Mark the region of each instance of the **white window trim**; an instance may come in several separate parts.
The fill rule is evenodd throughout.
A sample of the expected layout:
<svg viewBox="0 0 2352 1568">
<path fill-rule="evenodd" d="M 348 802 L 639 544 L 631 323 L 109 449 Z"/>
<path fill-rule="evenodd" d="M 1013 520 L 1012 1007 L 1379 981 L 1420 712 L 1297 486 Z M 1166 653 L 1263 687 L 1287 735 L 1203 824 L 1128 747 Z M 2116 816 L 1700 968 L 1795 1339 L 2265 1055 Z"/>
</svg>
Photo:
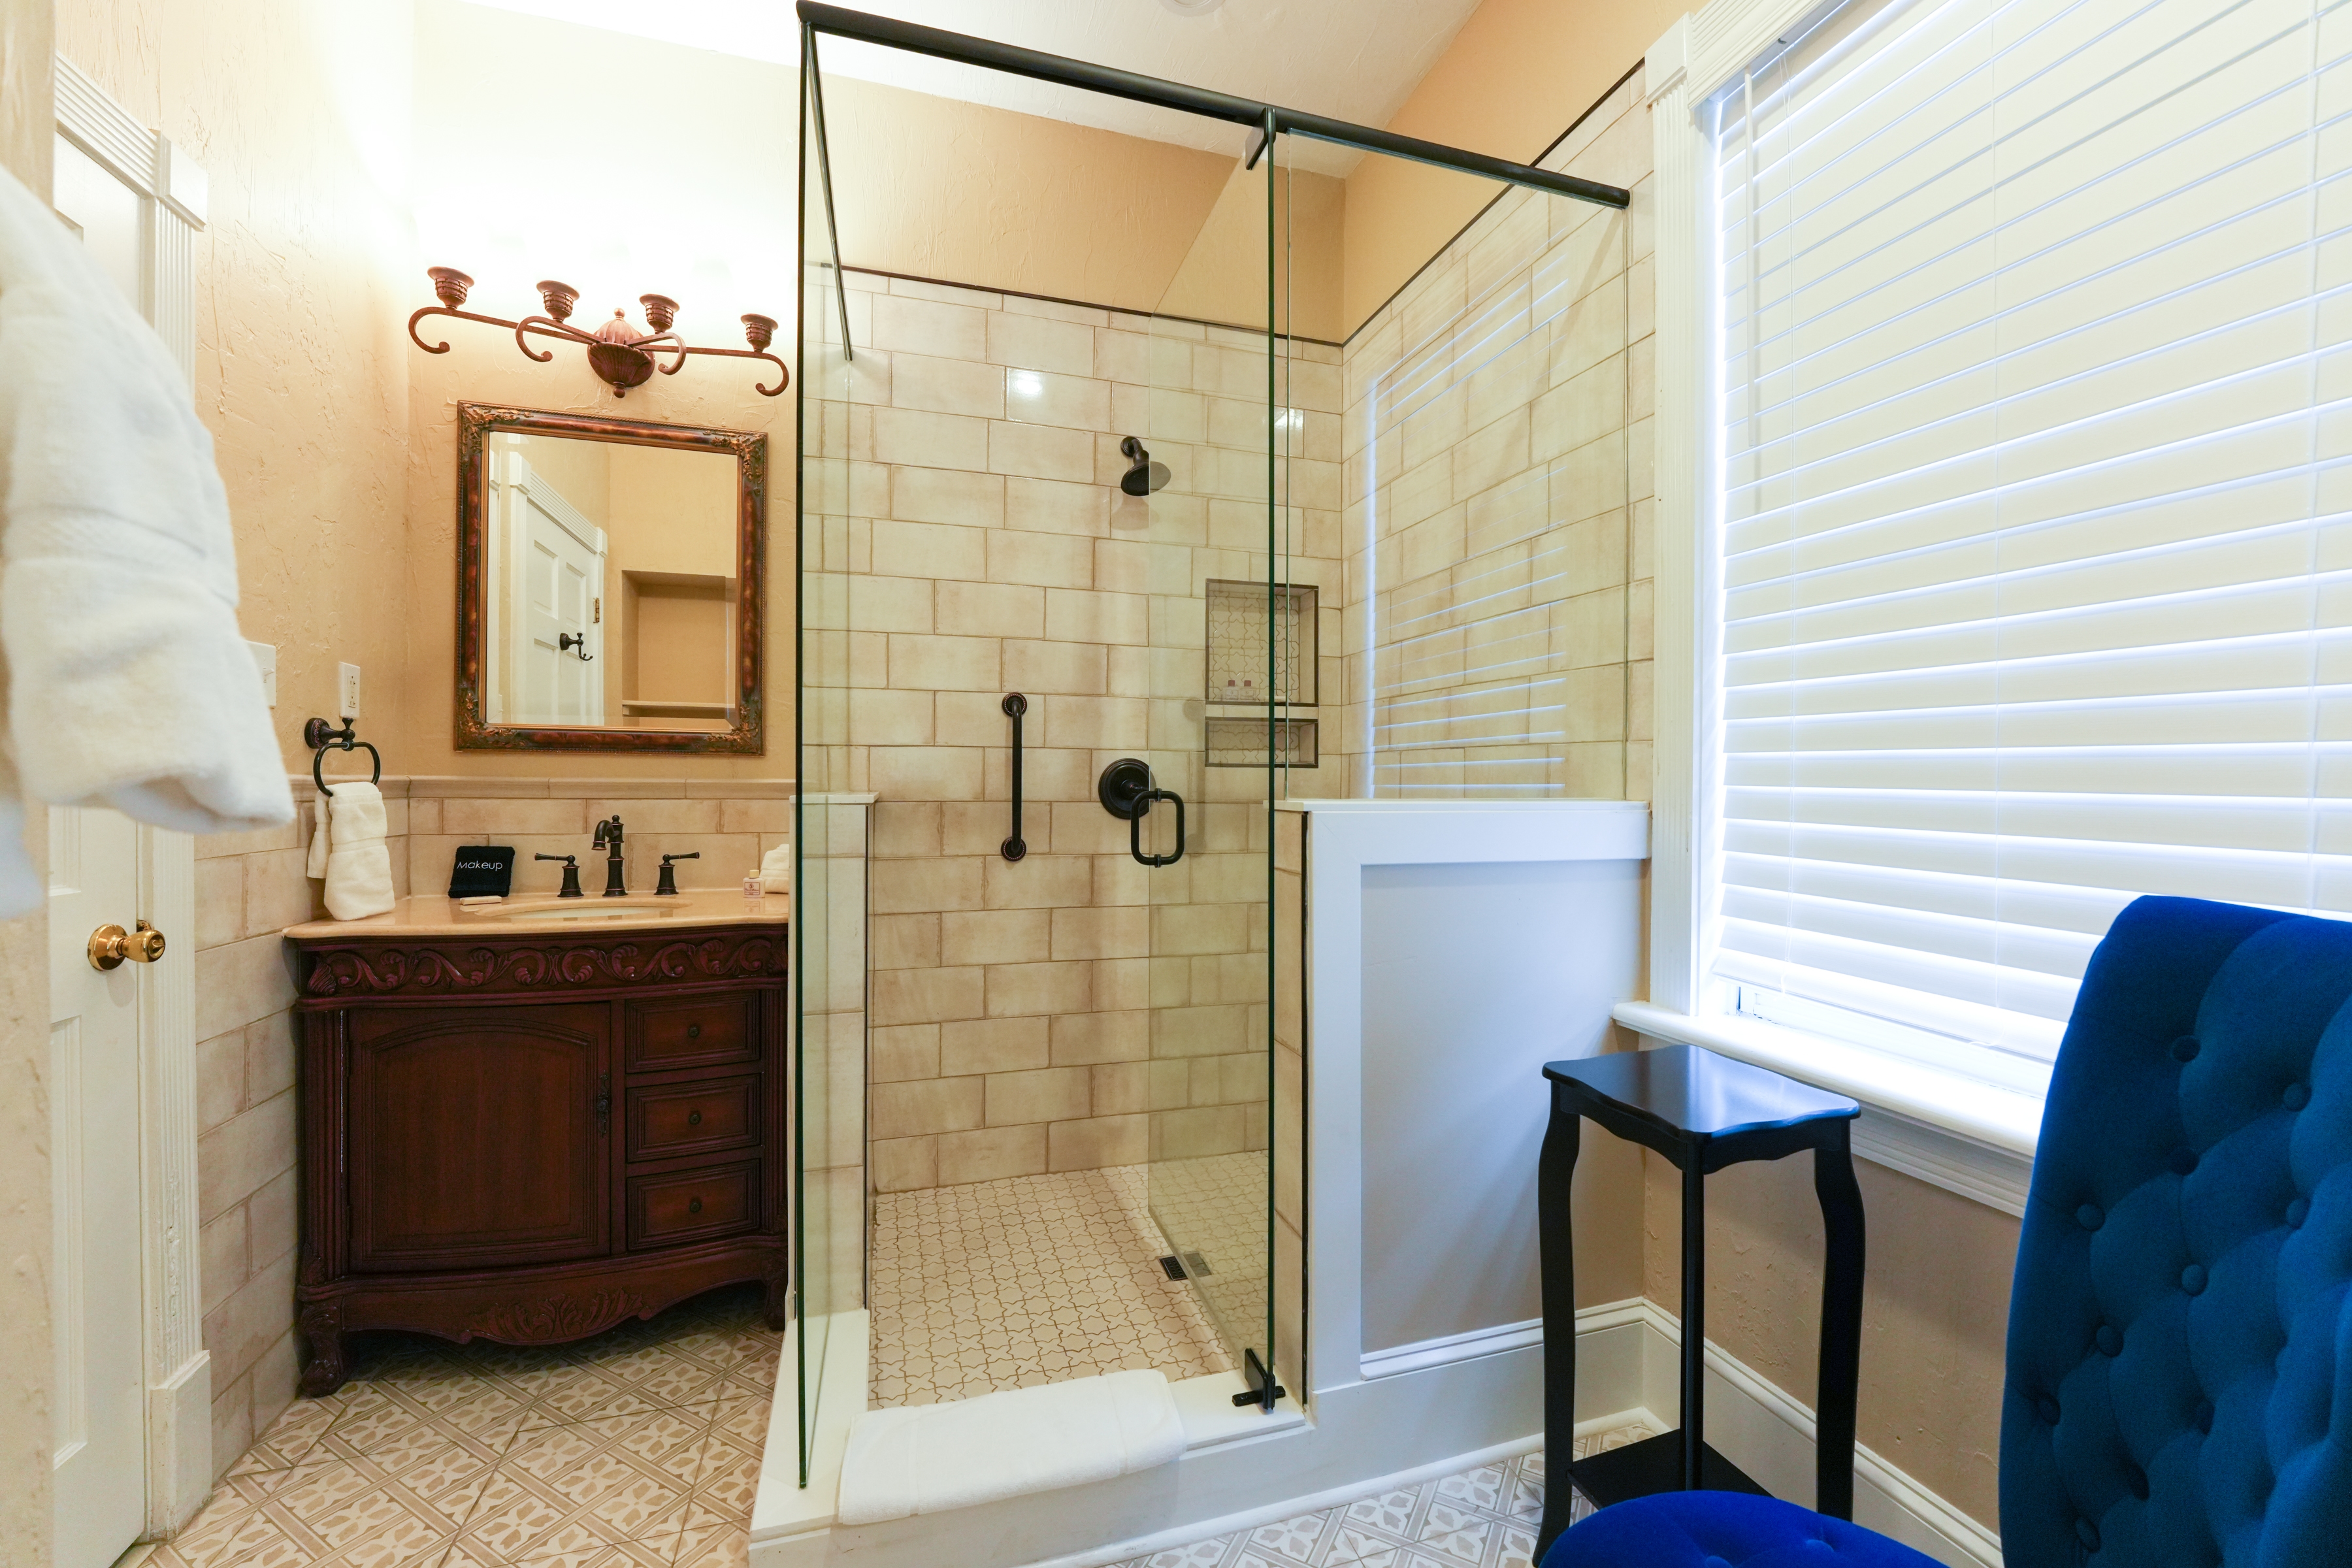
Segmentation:
<svg viewBox="0 0 2352 1568">
<path fill-rule="evenodd" d="M 1707 174 L 1715 163 L 1713 141 L 1694 112 L 1781 38 L 1832 7 L 1820 0 L 1717 0 L 1676 21 L 1645 56 L 1645 86 L 1654 134 L 1656 311 L 1654 761 L 1649 1003 L 1620 1005 L 1617 1022 L 1652 1040 L 1699 1045 L 1848 1095 L 1865 1105 L 1854 1148 L 1866 1158 L 2013 1215 L 2021 1214 L 2041 1121 L 2042 1100 L 1803 1031 L 1711 1011 L 1701 970 L 1707 892 L 1702 882 L 1716 832 L 1706 786 L 1717 765 L 1712 741 L 1719 695 L 1704 678 L 1714 659 L 1716 629 L 1703 609 L 1716 590 L 1706 541 L 1717 483 L 1714 265 Z"/>
</svg>

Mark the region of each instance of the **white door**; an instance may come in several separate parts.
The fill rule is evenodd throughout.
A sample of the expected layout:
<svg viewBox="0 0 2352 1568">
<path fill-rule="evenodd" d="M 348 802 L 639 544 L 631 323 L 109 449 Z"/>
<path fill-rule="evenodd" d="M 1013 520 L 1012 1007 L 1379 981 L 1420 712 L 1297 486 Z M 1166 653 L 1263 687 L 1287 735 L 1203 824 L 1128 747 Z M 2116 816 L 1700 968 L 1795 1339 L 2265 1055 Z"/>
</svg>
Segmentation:
<svg viewBox="0 0 2352 1568">
<path fill-rule="evenodd" d="M 606 545 L 605 534 L 515 455 L 507 492 L 521 605 L 514 619 L 516 722 L 544 725 L 602 725 L 604 720 L 602 617 Z"/>
<path fill-rule="evenodd" d="M 51 1272 L 55 1372 L 53 1447 L 57 1568 L 107 1568 L 144 1532 L 148 1522 L 147 1385 L 148 1312 L 142 1160 L 148 1120 L 144 1051 L 157 1047 L 157 963 L 128 961 L 100 971 L 88 956 L 93 931 L 110 925 L 132 933 L 151 910 L 160 858 L 175 862 L 165 880 L 191 881 L 193 844 L 182 835 L 146 832 L 115 811 L 58 808 L 48 813 L 51 1035 L 50 1090 L 54 1249 Z M 61 135 L 56 142 L 55 205 L 130 300 L 148 312 L 146 197 Z M 181 968 L 194 962 L 184 948 L 169 960 Z"/>
<path fill-rule="evenodd" d="M 137 1540 L 145 1524 L 144 1382 L 141 1212 L 140 986 L 144 965 L 126 962 L 108 972 L 93 967 L 87 952 L 93 931 L 109 925 L 135 929 L 139 901 L 138 832 L 133 822 L 112 811 L 57 808 L 49 813 L 52 1179 L 55 1226 L 52 1283 L 56 1394 L 54 1439 L 57 1568 L 106 1568 Z"/>
</svg>

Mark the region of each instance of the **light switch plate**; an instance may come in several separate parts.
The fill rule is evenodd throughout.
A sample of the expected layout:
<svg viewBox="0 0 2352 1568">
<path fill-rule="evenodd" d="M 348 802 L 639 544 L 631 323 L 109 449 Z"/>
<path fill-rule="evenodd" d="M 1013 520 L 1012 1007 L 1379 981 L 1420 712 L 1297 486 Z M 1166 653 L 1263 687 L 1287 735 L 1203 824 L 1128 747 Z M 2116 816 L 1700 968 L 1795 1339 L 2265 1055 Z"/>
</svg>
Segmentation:
<svg viewBox="0 0 2352 1568">
<path fill-rule="evenodd" d="M 254 660 L 260 677 L 267 705 L 274 709 L 278 702 L 276 659 L 276 649 L 274 645 L 248 640 L 247 645 Z"/>
<path fill-rule="evenodd" d="M 346 721 L 357 720 L 361 711 L 361 668 L 353 663 L 340 663 L 339 668 L 340 717 Z"/>
</svg>

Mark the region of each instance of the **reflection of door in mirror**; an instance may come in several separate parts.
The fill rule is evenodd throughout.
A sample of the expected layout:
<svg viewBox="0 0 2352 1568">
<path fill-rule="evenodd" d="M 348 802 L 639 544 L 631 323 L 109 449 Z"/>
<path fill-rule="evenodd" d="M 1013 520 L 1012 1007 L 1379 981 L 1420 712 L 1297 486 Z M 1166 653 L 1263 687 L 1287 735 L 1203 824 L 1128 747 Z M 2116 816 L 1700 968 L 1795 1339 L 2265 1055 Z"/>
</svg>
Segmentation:
<svg viewBox="0 0 2352 1568">
<path fill-rule="evenodd" d="M 484 646 L 488 653 L 484 696 L 488 721 L 514 726 L 715 731 L 730 729 L 738 715 L 732 679 L 740 583 L 735 526 L 738 466 L 733 455 L 506 430 L 489 437 L 485 454 Z"/>
<path fill-rule="evenodd" d="M 531 437 L 500 437 L 501 450 L 491 468 L 491 560 L 503 569 L 488 597 L 492 646 L 504 647 L 503 670 L 494 664 L 488 696 L 493 722 L 572 726 L 601 724 L 605 715 L 601 626 L 607 550 L 607 535 L 550 475 L 536 468 L 522 447 Z"/>
</svg>

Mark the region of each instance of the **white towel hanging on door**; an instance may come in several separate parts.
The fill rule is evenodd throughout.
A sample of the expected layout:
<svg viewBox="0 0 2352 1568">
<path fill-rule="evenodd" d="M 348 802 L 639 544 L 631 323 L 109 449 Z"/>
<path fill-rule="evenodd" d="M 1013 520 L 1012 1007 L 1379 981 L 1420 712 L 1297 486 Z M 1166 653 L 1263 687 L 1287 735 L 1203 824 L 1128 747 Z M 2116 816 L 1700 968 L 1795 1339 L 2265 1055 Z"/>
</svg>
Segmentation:
<svg viewBox="0 0 2352 1568">
<path fill-rule="evenodd" d="M 237 580 L 226 496 L 178 363 L 44 202 L 0 170 L 0 650 L 5 650 L 5 732 L 0 753 L 0 919 L 32 910 L 43 896 L 22 833 L 24 799 L 115 808 L 139 820 L 194 834 L 245 831 L 290 822 L 294 806 L 257 671 L 236 624 Z"/>
</svg>

